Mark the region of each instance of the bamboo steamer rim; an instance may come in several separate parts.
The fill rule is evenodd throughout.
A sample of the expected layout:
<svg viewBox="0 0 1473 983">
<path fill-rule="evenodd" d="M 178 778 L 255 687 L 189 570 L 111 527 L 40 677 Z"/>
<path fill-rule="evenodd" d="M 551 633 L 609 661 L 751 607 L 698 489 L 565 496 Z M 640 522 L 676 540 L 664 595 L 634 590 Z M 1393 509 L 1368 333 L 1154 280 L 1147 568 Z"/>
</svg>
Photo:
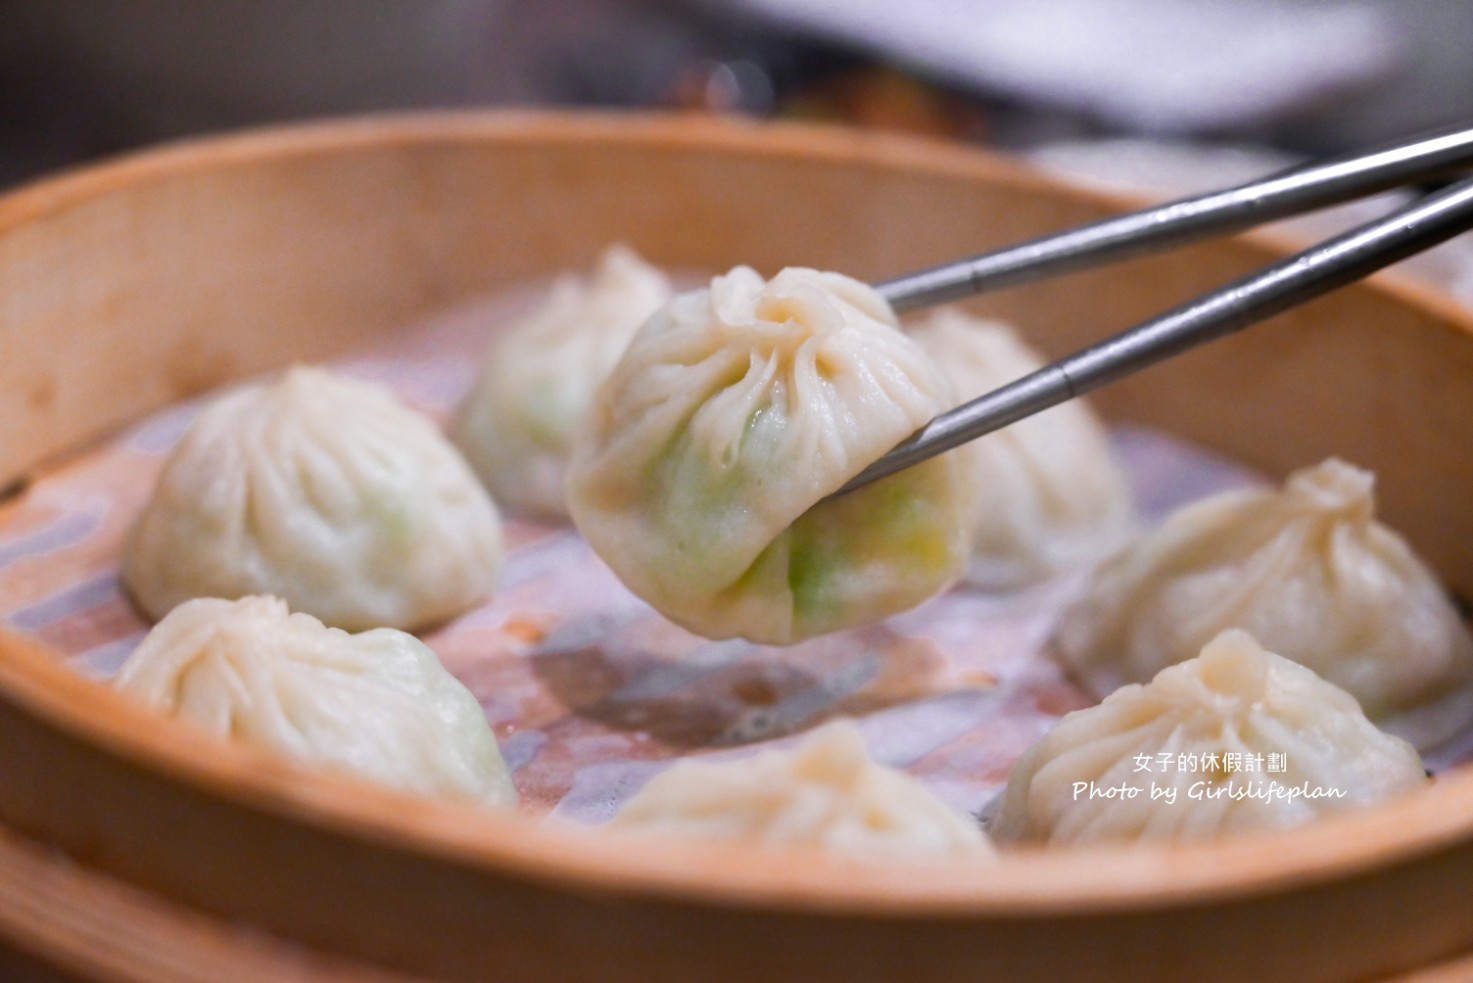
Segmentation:
<svg viewBox="0 0 1473 983">
<path fill-rule="evenodd" d="M 1281 831 L 1237 834 L 1218 842 L 1004 851 L 996 860 L 947 860 L 941 863 L 865 862 L 808 853 L 660 840 L 658 850 L 633 850 L 628 836 L 481 812 L 464 806 L 405 794 L 345 775 L 324 772 L 203 735 L 187 723 L 166 719 L 64 666 L 56 653 L 35 639 L 0 628 L 0 697 L 59 733 L 206 795 L 279 820 L 464 867 L 556 884 L 583 893 L 703 902 L 723 906 L 915 918 L 1081 914 L 1187 906 L 1338 881 L 1473 840 L 1473 768 L 1459 766 L 1421 791 L 1382 806 Z M 1134 204 L 1125 197 L 1066 185 L 986 151 L 917 138 L 865 133 L 811 124 L 734 122 L 658 114 L 468 111 L 396 114 L 297 124 L 176 142 L 54 177 L 0 196 L 0 235 L 37 218 L 60 214 L 104 191 L 253 162 L 349 153 L 365 148 L 476 145 L 618 144 L 833 162 L 997 181 L 1112 208 Z M 1371 285 L 1473 336 L 1473 318 L 1449 296 L 1393 273 L 1374 276 Z M 1282 251 L 1284 239 L 1260 230 L 1249 237 Z"/>
</svg>

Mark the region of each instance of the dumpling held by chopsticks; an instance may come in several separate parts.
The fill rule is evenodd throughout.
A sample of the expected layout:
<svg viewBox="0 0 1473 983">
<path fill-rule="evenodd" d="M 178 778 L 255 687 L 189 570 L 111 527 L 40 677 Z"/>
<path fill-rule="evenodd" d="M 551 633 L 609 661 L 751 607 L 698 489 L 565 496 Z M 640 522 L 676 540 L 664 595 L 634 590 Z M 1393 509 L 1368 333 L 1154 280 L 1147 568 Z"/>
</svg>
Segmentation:
<svg viewBox="0 0 1473 983">
<path fill-rule="evenodd" d="M 953 402 L 951 390 L 931 358 L 898 329 L 893 311 L 873 288 L 839 274 L 790 267 L 769 281 L 740 266 L 703 289 L 678 296 L 644 325 L 598 393 L 575 443 L 568 488 L 570 513 L 590 544 L 631 589 L 672 620 L 702 635 L 782 644 L 884 617 L 920 603 L 958 577 L 967 556 L 963 479 L 952 456 L 936 458 L 829 502 L 823 499 Z"/>
</svg>

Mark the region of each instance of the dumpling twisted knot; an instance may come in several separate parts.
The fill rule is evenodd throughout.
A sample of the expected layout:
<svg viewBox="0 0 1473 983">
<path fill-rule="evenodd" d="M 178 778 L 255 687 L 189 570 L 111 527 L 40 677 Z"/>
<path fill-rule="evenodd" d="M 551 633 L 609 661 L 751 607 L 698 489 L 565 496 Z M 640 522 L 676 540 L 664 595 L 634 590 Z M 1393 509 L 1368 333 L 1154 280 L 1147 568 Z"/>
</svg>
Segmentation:
<svg viewBox="0 0 1473 983">
<path fill-rule="evenodd" d="M 1355 698 L 1303 666 L 1268 651 L 1246 632 L 1232 629 L 1212 639 L 1197 657 L 1161 670 L 1150 683 L 1124 686 L 1096 706 L 1068 714 L 1020 759 L 1010 775 L 990 828 L 997 840 L 1077 843 L 1209 838 L 1230 831 L 1287 827 L 1325 815 L 1369 806 L 1422 788 L 1427 780 L 1420 757 L 1410 743 L 1382 732 L 1364 716 Z"/>
<path fill-rule="evenodd" d="M 1372 473 L 1333 459 L 1291 474 L 1283 488 L 1231 492 L 1182 508 L 1161 526 L 1100 566 L 1082 597 L 1063 613 L 1052 644 L 1063 664 L 1099 697 L 1125 682 L 1146 682 L 1164 667 L 1191 657 L 1220 631 L 1243 627 L 1274 651 L 1307 666 L 1355 696 L 1372 719 L 1427 751 L 1473 722 L 1473 642 L 1439 582 L 1402 537 L 1375 519 Z"/>
</svg>

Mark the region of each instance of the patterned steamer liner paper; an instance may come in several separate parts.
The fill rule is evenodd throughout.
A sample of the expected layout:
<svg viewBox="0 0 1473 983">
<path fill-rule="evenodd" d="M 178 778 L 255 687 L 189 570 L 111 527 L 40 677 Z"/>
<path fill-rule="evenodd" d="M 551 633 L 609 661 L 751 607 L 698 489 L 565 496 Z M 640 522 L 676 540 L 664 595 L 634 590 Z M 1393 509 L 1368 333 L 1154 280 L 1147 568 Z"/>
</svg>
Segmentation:
<svg viewBox="0 0 1473 983">
<path fill-rule="evenodd" d="M 424 636 L 444 663 L 480 700 L 512 769 L 525 809 L 587 823 L 606 821 L 652 775 L 682 756 L 743 757 L 764 746 L 786 745 L 823 720 L 842 715 L 857 718 L 873 757 L 915 775 L 956 809 L 977 814 L 1004 783 L 1015 760 L 1064 714 L 1091 702 L 1040 651 L 1059 610 L 1078 588 L 1081 576 L 1071 573 L 1011 593 L 988 593 L 962 586 L 884 622 L 777 648 L 738 640 L 711 642 L 673 625 L 627 591 L 570 527 L 506 515 L 507 556 L 495 600 Z M 169 451 L 206 397 L 168 408 L 37 481 L 0 510 L 0 621 L 49 645 L 80 672 L 104 679 L 113 673 L 148 629 L 120 589 L 116 571 L 124 539 Z M 409 403 L 443 422 L 469 386 L 477 358 L 494 329 L 528 308 L 542 288 L 528 287 L 464 306 L 359 352 L 334 368 L 388 385 Z M 1151 432 L 1116 428 L 1111 434 L 1144 521 L 1154 521 L 1185 501 L 1257 480 L 1247 471 Z"/>
</svg>

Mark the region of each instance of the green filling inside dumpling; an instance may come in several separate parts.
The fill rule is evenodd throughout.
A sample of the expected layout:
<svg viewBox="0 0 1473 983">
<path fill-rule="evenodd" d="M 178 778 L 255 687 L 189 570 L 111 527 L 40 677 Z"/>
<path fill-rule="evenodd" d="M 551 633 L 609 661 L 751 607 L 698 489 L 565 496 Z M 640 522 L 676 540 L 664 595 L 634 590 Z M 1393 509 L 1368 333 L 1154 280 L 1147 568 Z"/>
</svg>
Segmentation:
<svg viewBox="0 0 1473 983">
<path fill-rule="evenodd" d="M 385 495 L 372 499 L 370 506 L 372 521 L 379 535 L 386 541 L 396 544 L 410 539 L 415 532 L 418 525 L 405 497 L 401 495 Z"/>
<path fill-rule="evenodd" d="M 524 435 L 531 444 L 543 449 L 561 452 L 566 451 L 577 416 L 584 408 L 580 405 L 572 405 L 565 389 L 550 380 L 541 380 L 528 386 L 516 408 L 515 415 L 525 428 Z"/>
<path fill-rule="evenodd" d="M 944 461 L 913 468 L 871 486 L 816 506 L 797 520 L 786 533 L 789 556 L 788 579 L 796 633 L 803 636 L 834 630 L 852 621 L 857 607 L 870 606 L 888 613 L 912 605 L 917 584 L 943 584 L 956 568 L 961 549 L 955 523 L 955 503 L 937 495 L 936 488 L 948 488 Z"/>
<path fill-rule="evenodd" d="M 882 618 L 915 605 L 942 589 L 961 572 L 966 556 L 961 477 L 953 460 L 938 459 L 831 502 L 825 496 L 947 405 L 953 397 L 932 360 L 901 332 L 883 298 L 856 280 L 812 270 L 789 269 L 767 284 L 751 269 L 739 268 L 703 290 L 680 296 L 645 324 L 604 386 L 577 440 L 569 482 L 569 512 L 592 546 L 635 593 L 673 620 L 703 635 L 782 644 Z"/>
<path fill-rule="evenodd" d="M 945 586 L 959 572 L 966 554 L 958 480 L 952 461 L 941 459 L 923 463 L 855 492 L 813 506 L 752 555 L 735 552 L 730 544 L 755 540 L 755 529 L 770 528 L 780 519 L 768 513 L 769 491 L 808 477 L 776 464 L 781 413 L 767 406 L 754 411 L 727 456 L 714 459 L 689 429 L 678 432 L 639 476 L 653 525 L 649 542 L 658 557 L 649 572 L 669 599 L 661 609 L 673 619 L 719 636 L 723 630 L 714 623 L 729 617 L 734 627 L 727 632 L 766 642 L 786 643 L 907 609 Z M 699 608 L 683 611 L 681 597 L 695 597 Z"/>
<path fill-rule="evenodd" d="M 763 610 L 759 628 L 748 621 L 742 634 L 754 640 L 785 643 L 903 610 L 944 586 L 955 574 L 965 553 L 964 538 L 958 534 L 957 504 L 953 496 L 936 491 L 951 489 L 944 461 L 922 465 L 850 494 L 815 506 L 774 539 L 713 598 L 711 606 L 733 612 Z M 671 545 L 699 541 L 672 535 Z M 699 553 L 693 559 L 710 563 L 710 551 Z M 719 515 L 705 519 L 713 527 L 721 524 Z M 686 557 L 670 556 L 673 564 Z"/>
</svg>

